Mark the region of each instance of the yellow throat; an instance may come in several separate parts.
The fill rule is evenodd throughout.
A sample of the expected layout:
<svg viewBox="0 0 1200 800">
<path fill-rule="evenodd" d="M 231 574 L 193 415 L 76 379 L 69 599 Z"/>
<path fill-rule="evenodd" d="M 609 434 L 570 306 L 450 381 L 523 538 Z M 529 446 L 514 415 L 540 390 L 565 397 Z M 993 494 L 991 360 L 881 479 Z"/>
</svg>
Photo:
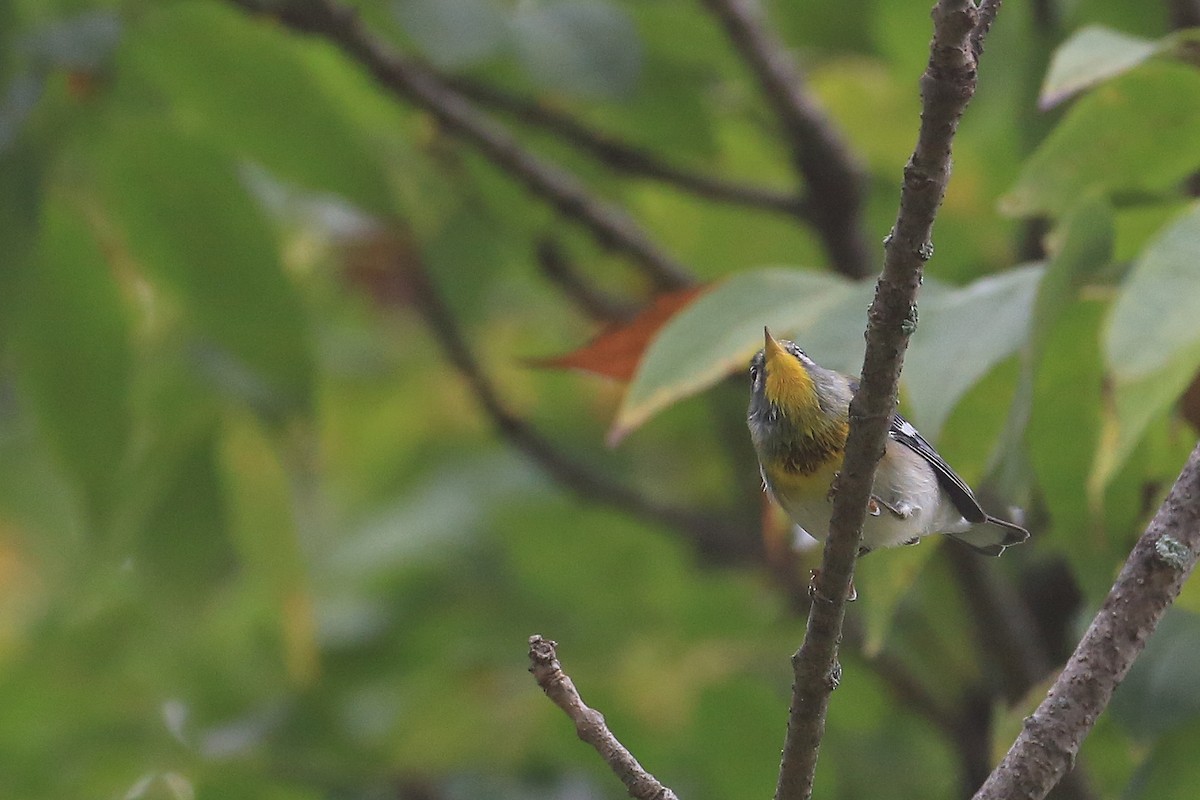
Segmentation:
<svg viewBox="0 0 1200 800">
<path fill-rule="evenodd" d="M 795 355 L 789 352 L 764 327 L 765 384 L 764 389 L 767 400 L 779 408 L 782 413 L 801 423 L 820 414 L 819 404 L 812 378 L 808 371 Z"/>
</svg>

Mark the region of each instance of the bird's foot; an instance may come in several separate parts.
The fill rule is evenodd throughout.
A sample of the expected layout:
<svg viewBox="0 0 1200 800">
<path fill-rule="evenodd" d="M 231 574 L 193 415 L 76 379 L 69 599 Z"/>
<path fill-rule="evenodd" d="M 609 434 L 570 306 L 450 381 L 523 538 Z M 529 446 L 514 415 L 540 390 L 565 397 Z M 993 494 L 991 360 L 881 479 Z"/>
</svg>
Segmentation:
<svg viewBox="0 0 1200 800">
<path fill-rule="evenodd" d="M 887 510 L 894 516 L 900 519 L 906 520 L 911 518 L 919 508 L 903 501 L 898 502 L 894 504 L 887 502 L 876 496 L 872 495 L 868 504 L 868 512 L 873 516 L 879 516 L 881 512 L 881 508 Z"/>
<path fill-rule="evenodd" d="M 838 484 L 840 477 L 840 471 L 834 473 L 833 477 L 826 495 L 826 500 L 831 503 L 833 502 L 838 490 Z"/>
</svg>

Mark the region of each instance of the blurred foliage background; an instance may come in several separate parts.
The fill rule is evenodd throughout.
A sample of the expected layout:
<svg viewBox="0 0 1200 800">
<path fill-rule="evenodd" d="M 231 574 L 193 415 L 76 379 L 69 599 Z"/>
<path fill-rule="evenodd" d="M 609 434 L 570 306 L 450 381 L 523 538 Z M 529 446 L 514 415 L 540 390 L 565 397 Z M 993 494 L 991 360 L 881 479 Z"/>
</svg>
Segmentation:
<svg viewBox="0 0 1200 800">
<path fill-rule="evenodd" d="M 915 134 L 930 28 L 927 5 L 901 0 L 742 3 L 719 0 L 403 0 L 357 3 L 357 23 L 319 13 L 325 3 L 113 0 L 2 0 L 0 7 L 0 791 L 5 798 L 619 798 L 622 790 L 526 675 L 526 636 L 552 637 L 582 692 L 647 767 L 689 799 L 768 797 L 773 789 L 814 550 L 790 551 L 790 533 L 764 501 L 744 424 L 744 366 L 768 323 L 827 364 L 857 371 L 870 286 L 850 279 L 875 272 Z M 864 560 L 817 780 L 821 798 L 967 797 L 1045 691 L 1194 442 L 1200 415 L 1200 205 L 1200 91 L 1193 2 L 1009 0 L 992 32 L 961 133 L 904 383 L 904 409 L 996 510 L 1021 506 L 1034 538 L 994 562 L 937 541 Z M 1091 737 L 1059 798 L 1185 798 L 1200 784 L 1200 590 L 1188 588 Z M 754 64 L 755 47 L 795 64 L 792 84 L 838 148 L 827 159 Z"/>
</svg>

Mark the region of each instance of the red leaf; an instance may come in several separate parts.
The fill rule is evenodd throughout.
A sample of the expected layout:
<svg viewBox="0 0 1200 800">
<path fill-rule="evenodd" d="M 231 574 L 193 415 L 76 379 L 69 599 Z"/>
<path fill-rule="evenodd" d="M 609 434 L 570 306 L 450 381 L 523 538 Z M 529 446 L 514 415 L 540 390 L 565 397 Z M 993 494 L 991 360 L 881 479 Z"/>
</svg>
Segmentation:
<svg viewBox="0 0 1200 800">
<path fill-rule="evenodd" d="M 632 378 L 649 343 L 658 332 L 673 316 L 684 308 L 705 290 L 707 285 L 660 294 L 630 321 L 608 326 L 583 347 L 559 356 L 531 361 L 534 366 L 563 369 L 575 369 L 626 382 Z"/>
</svg>

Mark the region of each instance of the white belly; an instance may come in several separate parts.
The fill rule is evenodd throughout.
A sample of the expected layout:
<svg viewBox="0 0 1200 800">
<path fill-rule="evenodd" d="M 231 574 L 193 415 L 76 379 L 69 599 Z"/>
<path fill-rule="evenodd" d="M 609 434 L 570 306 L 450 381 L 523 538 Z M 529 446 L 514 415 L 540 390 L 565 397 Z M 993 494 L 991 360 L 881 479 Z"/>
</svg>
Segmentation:
<svg viewBox="0 0 1200 800">
<path fill-rule="evenodd" d="M 876 475 L 873 495 L 895 509 L 903 511 L 906 515 L 899 515 L 879 504 L 867 515 L 864 524 L 862 545 L 870 550 L 897 546 L 931 534 L 963 531 L 970 527 L 941 488 L 933 471 L 921 457 L 903 446 L 888 447 Z M 820 492 L 789 492 L 784 485 L 774 486 L 768 478 L 768 485 L 776 499 L 794 521 L 814 538 L 823 541 L 827 538 L 832 510 L 832 501 Z"/>
</svg>

